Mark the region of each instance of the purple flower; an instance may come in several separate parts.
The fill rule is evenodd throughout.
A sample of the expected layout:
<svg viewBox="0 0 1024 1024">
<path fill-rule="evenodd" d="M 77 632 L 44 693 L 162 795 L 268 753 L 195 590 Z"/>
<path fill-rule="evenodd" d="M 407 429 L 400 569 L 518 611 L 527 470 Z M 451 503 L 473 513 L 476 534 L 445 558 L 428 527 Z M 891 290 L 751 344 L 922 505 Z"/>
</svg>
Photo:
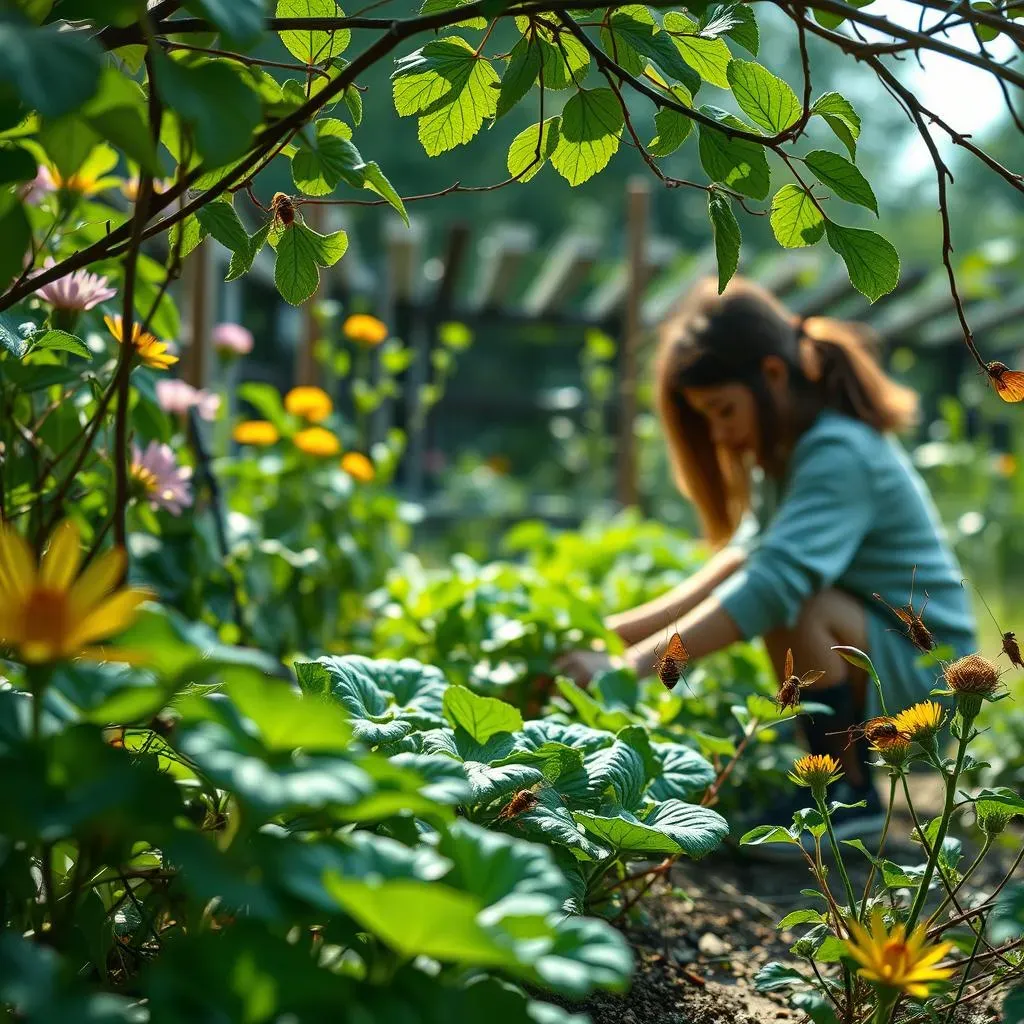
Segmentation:
<svg viewBox="0 0 1024 1024">
<path fill-rule="evenodd" d="M 116 289 L 110 288 L 106 277 L 90 273 L 83 269 L 69 274 L 39 288 L 35 293 L 56 308 L 65 310 L 84 311 L 90 310 L 102 302 L 112 298 L 117 294 Z M 55 261 L 48 256 L 42 269 L 48 269 L 55 266 Z"/>
<path fill-rule="evenodd" d="M 21 187 L 21 197 L 24 202 L 30 205 L 37 205 L 48 194 L 57 190 L 57 184 L 49 168 L 43 165 L 39 165 L 34 179 Z"/>
<path fill-rule="evenodd" d="M 167 378 L 156 381 L 156 394 L 159 405 L 167 413 L 185 415 L 192 406 L 197 408 L 199 416 L 204 420 L 209 421 L 216 419 L 221 403 L 221 397 L 204 389 L 197 389 L 183 380 L 175 378 Z"/>
<path fill-rule="evenodd" d="M 154 510 L 163 508 L 177 517 L 185 507 L 192 506 L 192 497 L 190 486 L 191 468 L 177 465 L 174 454 L 170 446 L 152 440 L 143 453 L 136 444 L 132 445 L 133 458 L 131 470 L 131 476 L 137 483 L 142 494 Z"/>
<path fill-rule="evenodd" d="M 224 354 L 247 355 L 252 351 L 254 343 L 253 335 L 248 329 L 238 323 L 221 323 L 214 327 L 212 333 L 212 339 L 214 346 Z"/>
</svg>

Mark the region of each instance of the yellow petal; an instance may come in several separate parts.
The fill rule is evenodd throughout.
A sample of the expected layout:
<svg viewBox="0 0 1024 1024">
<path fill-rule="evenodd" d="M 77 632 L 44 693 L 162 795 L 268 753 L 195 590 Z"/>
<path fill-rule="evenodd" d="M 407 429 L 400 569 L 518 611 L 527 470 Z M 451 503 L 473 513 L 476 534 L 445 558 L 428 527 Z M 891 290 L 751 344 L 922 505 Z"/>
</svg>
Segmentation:
<svg viewBox="0 0 1024 1024">
<path fill-rule="evenodd" d="M 67 519 L 58 526 L 51 537 L 49 545 L 41 560 L 39 579 L 40 585 L 57 590 L 65 591 L 69 589 L 77 574 L 82 557 L 79 530 L 73 520 Z"/>
<path fill-rule="evenodd" d="M 151 652 L 140 649 L 111 646 L 95 646 L 81 649 L 76 658 L 83 660 L 102 663 L 106 662 L 122 664 L 138 667 L 152 662 L 153 658 Z"/>
<path fill-rule="evenodd" d="M 917 969 L 926 968 L 942 960 L 953 947 L 951 943 L 943 943 L 934 947 L 919 957 L 915 958 L 915 974 Z"/>
<path fill-rule="evenodd" d="M 137 607 L 152 596 L 147 591 L 137 590 L 122 590 L 103 602 L 72 628 L 65 644 L 66 649 L 76 651 L 88 644 L 101 638 L 110 637 L 124 631 L 137 618 Z"/>
<path fill-rule="evenodd" d="M 115 590 L 122 578 L 127 561 L 123 548 L 113 548 L 100 556 L 86 568 L 71 588 L 69 598 L 72 622 L 79 622 L 108 594 Z"/>
<path fill-rule="evenodd" d="M 905 993 L 913 998 L 925 998 L 928 994 L 928 986 L 923 984 L 906 984 L 903 986 Z"/>
<path fill-rule="evenodd" d="M 0 527 L 0 596 L 6 606 L 21 602 L 33 588 L 36 574 L 33 554 L 27 542 L 10 527 Z"/>
</svg>

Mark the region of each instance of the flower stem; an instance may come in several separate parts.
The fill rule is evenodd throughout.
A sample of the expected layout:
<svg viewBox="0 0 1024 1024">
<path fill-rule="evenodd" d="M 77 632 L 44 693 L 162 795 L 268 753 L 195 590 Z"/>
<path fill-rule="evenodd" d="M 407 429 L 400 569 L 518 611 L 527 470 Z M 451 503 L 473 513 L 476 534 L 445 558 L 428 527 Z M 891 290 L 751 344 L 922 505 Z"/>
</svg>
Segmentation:
<svg viewBox="0 0 1024 1024">
<path fill-rule="evenodd" d="M 878 989 L 876 1006 L 872 1024 L 889 1024 L 895 1006 L 899 992 L 886 989 Z"/>
<path fill-rule="evenodd" d="M 913 929 L 926 901 L 931 880 L 934 874 L 948 828 L 954 805 L 957 781 L 961 771 L 971 731 L 969 722 L 963 722 L 953 771 L 947 780 L 945 801 L 937 832 L 931 848 L 925 870 L 906 925 L 908 933 Z"/>
<path fill-rule="evenodd" d="M 891 821 L 896 789 L 898 782 L 898 775 L 893 772 L 890 776 L 890 789 L 885 819 L 876 857 L 871 863 L 868 877 L 866 882 L 860 907 L 858 919 L 862 922 L 865 917 L 867 904 L 876 870 L 877 861 L 882 859 L 887 836 Z"/>
<path fill-rule="evenodd" d="M 815 799 L 819 810 L 824 820 L 832 847 L 837 867 L 844 884 L 848 899 L 851 916 L 856 920 L 857 912 L 857 900 L 838 845 L 828 811 L 823 798 L 815 794 Z"/>
</svg>

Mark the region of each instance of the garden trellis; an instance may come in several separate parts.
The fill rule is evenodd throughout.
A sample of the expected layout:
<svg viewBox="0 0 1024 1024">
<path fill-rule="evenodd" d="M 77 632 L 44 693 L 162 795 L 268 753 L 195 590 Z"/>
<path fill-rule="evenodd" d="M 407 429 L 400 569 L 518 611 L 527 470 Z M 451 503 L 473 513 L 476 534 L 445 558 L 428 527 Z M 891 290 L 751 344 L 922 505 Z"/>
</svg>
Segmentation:
<svg viewBox="0 0 1024 1024">
<path fill-rule="evenodd" d="M 607 411 L 607 428 L 616 438 L 616 489 L 606 497 L 624 505 L 636 499 L 634 438 L 635 376 L 648 372 L 654 327 L 699 277 L 716 272 L 714 248 L 687 253 L 677 241 L 651 231 L 646 216 L 647 182 L 631 178 L 623 194 L 621 236 L 601 237 L 577 227 L 565 229 L 552 244 L 541 247 L 536 226 L 506 221 L 474 228 L 462 221 L 440 223 L 413 217 L 409 227 L 385 221 L 375 258 L 359 251 L 354 240 L 346 259 L 323 275 L 318 297 L 336 300 L 343 309 L 373 309 L 416 353 L 397 398 L 388 399 L 373 419 L 375 436 L 381 437 L 389 425 L 424 424 L 410 434 L 401 477 L 407 498 L 424 497 L 424 459 L 438 424 L 487 414 L 497 421 L 542 415 L 551 406 L 543 393 L 509 394 L 501 390 L 502 366 L 526 357 L 520 338 L 536 329 L 560 331 L 564 336 L 545 351 L 568 366 L 588 329 L 598 329 L 615 339 L 617 392 Z M 970 361 L 945 278 L 920 266 L 907 267 L 893 292 L 871 303 L 855 290 L 839 260 L 801 251 L 751 255 L 740 267 L 801 315 L 834 315 L 864 321 L 877 331 L 884 346 L 879 356 L 891 367 L 894 354 L 902 349 L 926 360 L 935 373 L 922 387 L 926 424 L 937 415 L 941 396 L 956 393 Z M 188 380 L 200 387 L 205 381 L 210 326 L 218 320 L 247 320 L 246 299 L 260 292 L 273 304 L 276 360 L 244 367 L 243 377 L 272 381 L 282 388 L 298 383 L 324 383 L 312 351 L 320 333 L 311 303 L 301 313 L 275 297 L 271 253 L 256 258 L 250 280 L 222 284 L 230 252 L 209 239 L 188 259 L 185 272 L 186 320 L 198 342 L 189 345 Z M 468 325 L 494 365 L 495 394 L 460 395 L 457 381 L 442 406 L 425 413 L 419 404 L 439 326 L 450 320 Z M 1003 294 L 966 303 L 975 331 L 993 357 L 1013 363 L 1020 343 L 1012 327 L 1024 313 L 1024 287 L 1008 281 Z M 336 208 L 307 207 L 329 231 L 346 225 L 343 213 Z M 626 247 L 632 231 L 639 240 L 631 259 Z M 494 347 L 488 338 L 498 330 L 506 343 Z"/>
</svg>

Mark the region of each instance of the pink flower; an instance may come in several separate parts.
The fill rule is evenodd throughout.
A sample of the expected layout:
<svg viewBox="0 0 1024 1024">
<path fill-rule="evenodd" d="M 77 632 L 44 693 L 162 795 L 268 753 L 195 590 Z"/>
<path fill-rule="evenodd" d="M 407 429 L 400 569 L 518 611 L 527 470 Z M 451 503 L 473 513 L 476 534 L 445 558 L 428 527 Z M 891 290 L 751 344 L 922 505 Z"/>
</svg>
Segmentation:
<svg viewBox="0 0 1024 1024">
<path fill-rule="evenodd" d="M 24 202 L 30 205 L 36 205 L 48 194 L 57 190 L 57 185 L 49 168 L 43 165 L 39 165 L 35 179 L 22 186 L 21 197 Z"/>
<path fill-rule="evenodd" d="M 90 273 L 83 269 L 69 274 L 39 288 L 35 293 L 53 306 L 59 309 L 81 311 L 91 310 L 100 303 L 114 297 L 117 293 L 116 289 L 110 288 L 106 277 Z M 47 256 L 42 269 L 48 269 L 55 266 L 55 260 Z"/>
<path fill-rule="evenodd" d="M 216 419 L 221 403 L 221 397 L 204 389 L 197 389 L 183 380 L 175 378 L 167 378 L 156 381 L 156 394 L 159 405 L 165 411 L 172 414 L 185 415 L 191 407 L 196 407 L 199 415 L 203 420 L 210 421 Z"/>
<path fill-rule="evenodd" d="M 224 354 L 247 355 L 253 350 L 254 340 L 252 333 L 242 325 L 235 323 L 221 323 L 214 327 L 212 333 L 212 341 L 216 348 Z"/>
<path fill-rule="evenodd" d="M 178 516 L 185 507 L 192 506 L 192 496 L 190 488 L 191 469 L 177 464 L 171 447 L 152 440 L 143 453 L 136 444 L 132 445 L 133 458 L 130 475 L 138 485 L 143 496 L 154 510 L 164 508 L 173 515 Z"/>
</svg>

